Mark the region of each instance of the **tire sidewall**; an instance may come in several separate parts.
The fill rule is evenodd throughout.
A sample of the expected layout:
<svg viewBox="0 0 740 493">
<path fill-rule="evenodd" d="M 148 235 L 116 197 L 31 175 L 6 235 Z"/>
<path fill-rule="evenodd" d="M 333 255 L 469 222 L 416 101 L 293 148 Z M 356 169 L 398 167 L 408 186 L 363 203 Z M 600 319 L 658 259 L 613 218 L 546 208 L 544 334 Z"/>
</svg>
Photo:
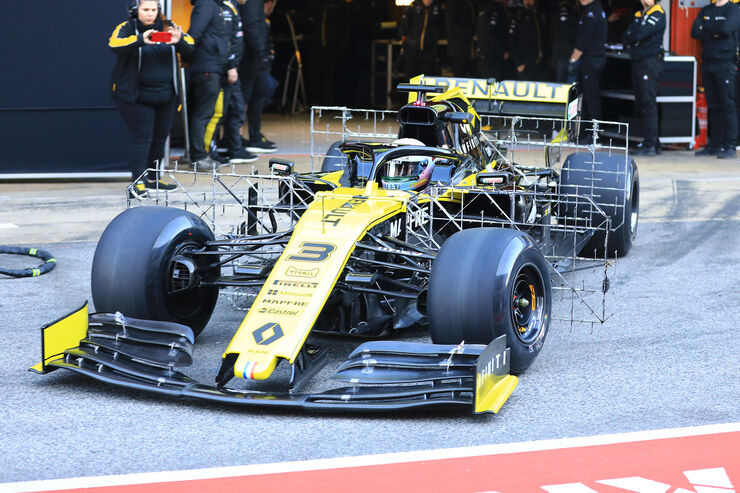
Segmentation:
<svg viewBox="0 0 740 493">
<path fill-rule="evenodd" d="M 511 351 L 511 373 L 521 373 L 531 365 L 543 346 L 549 329 L 552 305 L 551 284 L 548 265 L 534 242 L 520 243 L 512 241 L 505 250 L 497 269 L 495 287 L 493 293 L 493 339 L 504 334 L 507 338 L 507 343 Z M 544 301 L 545 305 L 542 324 L 535 336 L 528 342 L 522 341 L 519 337 L 513 317 L 512 305 L 514 288 L 518 273 L 526 266 L 532 266 L 539 275 L 544 291 Z"/>
</svg>

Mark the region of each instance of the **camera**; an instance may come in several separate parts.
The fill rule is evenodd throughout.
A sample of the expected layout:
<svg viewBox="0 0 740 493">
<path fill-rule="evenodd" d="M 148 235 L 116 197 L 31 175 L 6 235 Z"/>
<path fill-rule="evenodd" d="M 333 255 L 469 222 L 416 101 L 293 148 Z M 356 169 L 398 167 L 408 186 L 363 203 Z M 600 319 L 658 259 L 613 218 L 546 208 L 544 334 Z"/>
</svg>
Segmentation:
<svg viewBox="0 0 740 493">
<path fill-rule="evenodd" d="M 172 38 L 172 33 L 168 32 L 154 32 L 151 36 L 151 41 L 154 42 L 166 43 L 171 42 Z"/>
</svg>

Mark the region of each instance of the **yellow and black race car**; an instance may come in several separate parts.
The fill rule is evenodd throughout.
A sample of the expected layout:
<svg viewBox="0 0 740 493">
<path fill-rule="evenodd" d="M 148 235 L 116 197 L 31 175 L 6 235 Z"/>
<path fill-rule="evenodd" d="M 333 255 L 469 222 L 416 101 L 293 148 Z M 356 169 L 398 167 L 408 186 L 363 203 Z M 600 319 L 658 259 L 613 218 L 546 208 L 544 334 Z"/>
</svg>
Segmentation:
<svg viewBox="0 0 740 493">
<path fill-rule="evenodd" d="M 131 207 L 112 220 L 99 241 L 92 266 L 92 294 L 97 313 L 88 314 L 87 306 L 43 329 L 43 361 L 33 368 L 42 374 L 62 367 L 112 384 L 170 395 L 249 405 L 349 410 L 391 410 L 425 406 L 469 406 L 477 413 L 498 411 L 542 348 L 551 322 L 552 276 L 558 276 L 559 259 L 626 255 L 636 232 L 639 190 L 637 167 L 629 158 L 589 149 L 568 155 L 559 169 L 549 164 L 529 166 L 514 162 L 496 140 L 505 127 L 508 104 L 543 94 L 548 100 L 531 110 L 538 114 L 557 105 L 566 124 L 577 102 L 573 87 L 531 84 L 530 95 L 516 96 L 519 86 L 472 81 L 465 87 L 451 79 L 445 84 L 420 78 L 398 88 L 410 93 L 410 102 L 398 111 L 398 135 L 392 142 L 346 141 L 336 146 L 342 158 L 339 170 L 297 174 L 291 162 L 273 159 L 269 176 L 235 177 L 234 183 L 249 183 L 246 196 L 237 196 L 214 171 L 214 183 L 225 186 L 219 197 L 233 198 L 241 218 L 233 231 L 216 236 L 208 222 L 219 204 L 190 208 L 198 213 L 165 206 Z M 191 363 L 194 340 L 209 322 L 221 287 L 243 289 L 254 293 L 246 316 L 226 347 L 213 385 L 198 383 L 180 371 Z M 327 359 L 327 350 L 312 343 L 308 335 L 322 333 L 372 339 L 386 338 L 412 326 L 429 326 L 432 344 L 377 340 L 360 344 L 333 376 L 345 386 L 310 394 L 297 392 Z M 290 390 L 272 392 L 230 387 L 234 379 L 269 380 L 281 364 L 290 366 Z M 256 183 L 261 180 L 275 185 L 273 194 Z M 484 95 L 470 92 L 487 83 Z M 482 123 L 480 112 L 494 118 Z M 542 147 L 548 157 L 553 142 Z M 519 114 L 533 107 L 519 105 Z"/>
</svg>

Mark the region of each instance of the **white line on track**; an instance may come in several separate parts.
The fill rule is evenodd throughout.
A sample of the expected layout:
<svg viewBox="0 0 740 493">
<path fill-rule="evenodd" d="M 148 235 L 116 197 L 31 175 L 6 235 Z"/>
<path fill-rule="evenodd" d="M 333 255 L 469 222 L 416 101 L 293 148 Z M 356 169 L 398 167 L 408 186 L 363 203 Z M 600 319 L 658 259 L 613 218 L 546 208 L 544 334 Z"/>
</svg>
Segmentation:
<svg viewBox="0 0 740 493">
<path fill-rule="evenodd" d="M 684 182 L 733 182 L 740 181 L 740 176 L 712 177 L 705 177 L 697 176 L 699 177 L 687 176 L 665 176 L 663 177 L 655 177 L 647 178 L 641 177 L 641 184 L 652 183 L 660 183 L 677 181 Z"/>
<path fill-rule="evenodd" d="M 0 229 L 14 229 L 19 227 L 16 224 L 12 223 L 0 223 Z"/>
<path fill-rule="evenodd" d="M 714 222 L 736 222 L 740 221 L 740 217 L 707 218 L 674 218 L 652 217 L 646 218 L 640 217 L 640 223 L 691 223 Z"/>
<path fill-rule="evenodd" d="M 740 431 L 740 422 L 731 423 L 592 436 L 467 447 L 406 452 L 350 457 L 345 457 L 254 465 L 221 467 L 181 471 L 142 473 L 119 475 L 8 483 L 0 483 L 0 493 L 21 493 L 25 492 L 88 488 L 165 482 L 174 480 L 183 481 L 317 470 L 381 465 L 398 463 L 461 458 L 569 448 L 705 435 Z"/>
<path fill-rule="evenodd" d="M 10 197 L 5 199 L 6 201 L 19 202 L 39 203 L 48 202 L 83 202 L 95 200 L 122 199 L 120 200 L 125 201 L 125 190 L 119 193 L 107 195 L 83 196 L 70 197 L 69 195 L 65 196 L 45 196 L 23 197 Z"/>
</svg>

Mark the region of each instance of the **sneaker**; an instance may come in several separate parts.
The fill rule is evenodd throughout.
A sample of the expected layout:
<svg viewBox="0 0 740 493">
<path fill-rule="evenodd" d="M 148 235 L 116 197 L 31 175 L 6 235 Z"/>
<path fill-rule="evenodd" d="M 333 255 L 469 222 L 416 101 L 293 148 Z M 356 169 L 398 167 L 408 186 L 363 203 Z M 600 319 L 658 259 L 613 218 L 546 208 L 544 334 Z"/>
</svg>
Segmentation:
<svg viewBox="0 0 740 493">
<path fill-rule="evenodd" d="M 257 160 L 258 156 L 244 149 L 241 149 L 229 155 L 230 162 L 234 164 L 244 164 L 253 162 Z"/>
<path fill-rule="evenodd" d="M 146 189 L 152 189 L 163 190 L 168 191 L 177 189 L 177 185 L 173 183 L 167 183 L 160 179 L 158 180 L 154 180 L 146 179 L 144 182 Z"/>
<path fill-rule="evenodd" d="M 269 141 L 264 137 L 262 137 L 259 139 L 254 141 L 250 141 L 248 145 L 246 146 L 246 150 L 255 153 L 273 153 L 277 151 L 277 146 L 273 143 Z"/>
<path fill-rule="evenodd" d="M 128 186 L 128 197 L 131 199 L 142 198 L 146 198 L 148 195 L 148 190 L 143 180 L 139 180 L 134 183 Z"/>
<path fill-rule="evenodd" d="M 192 163 L 193 169 L 195 171 L 212 171 L 219 168 L 222 165 L 221 162 L 215 160 L 209 156 L 197 160 Z"/>
<path fill-rule="evenodd" d="M 211 157 L 217 163 L 219 167 L 227 166 L 231 164 L 230 158 L 227 155 L 223 154 L 223 155 L 219 154 Z"/>
<path fill-rule="evenodd" d="M 695 156 L 715 156 L 718 154 L 719 150 L 715 148 L 711 148 L 708 146 L 700 150 L 695 152 Z"/>
<path fill-rule="evenodd" d="M 261 139 L 270 146 L 276 149 L 278 148 L 277 144 L 263 136 L 261 136 Z"/>
<path fill-rule="evenodd" d="M 736 150 L 731 147 L 727 147 L 729 148 L 724 148 L 720 150 L 717 154 L 717 158 L 722 159 L 732 159 L 736 158 Z"/>
<path fill-rule="evenodd" d="M 257 139 L 254 140 L 257 141 L 261 141 L 269 146 L 274 148 L 277 149 L 277 145 L 272 141 L 271 141 L 262 135 Z M 248 140 L 243 137 L 241 139 L 241 143 L 242 147 L 247 147 L 251 144 L 252 140 Z"/>
</svg>

